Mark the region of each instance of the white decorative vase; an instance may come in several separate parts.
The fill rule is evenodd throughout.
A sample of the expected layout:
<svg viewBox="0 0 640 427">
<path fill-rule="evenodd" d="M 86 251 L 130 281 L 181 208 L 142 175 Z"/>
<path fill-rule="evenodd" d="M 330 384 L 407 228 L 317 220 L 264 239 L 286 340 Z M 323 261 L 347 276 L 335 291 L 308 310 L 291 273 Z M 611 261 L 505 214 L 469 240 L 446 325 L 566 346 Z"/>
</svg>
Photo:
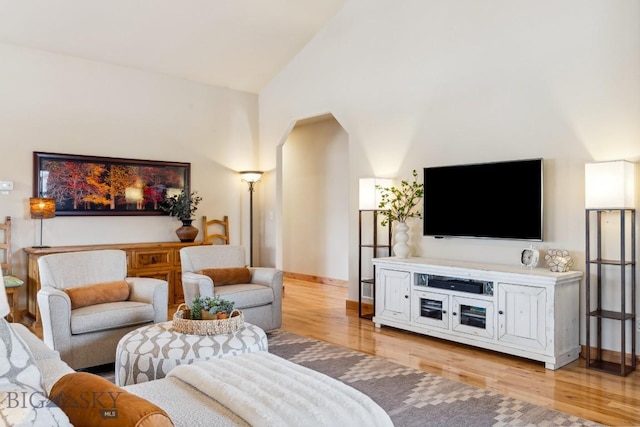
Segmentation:
<svg viewBox="0 0 640 427">
<path fill-rule="evenodd" d="M 395 256 L 401 258 L 407 258 L 410 256 L 411 250 L 410 246 L 408 244 L 409 237 L 407 232 L 409 228 L 406 223 L 400 222 L 396 224 L 394 231 L 394 237 L 395 243 L 393 249 Z"/>
</svg>

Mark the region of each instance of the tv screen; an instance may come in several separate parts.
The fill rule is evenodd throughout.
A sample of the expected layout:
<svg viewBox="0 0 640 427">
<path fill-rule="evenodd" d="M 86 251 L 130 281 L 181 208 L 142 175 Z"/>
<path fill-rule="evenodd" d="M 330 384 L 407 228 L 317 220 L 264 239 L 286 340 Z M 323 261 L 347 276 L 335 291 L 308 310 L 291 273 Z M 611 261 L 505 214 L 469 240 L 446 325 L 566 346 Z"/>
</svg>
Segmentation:
<svg viewBox="0 0 640 427">
<path fill-rule="evenodd" d="M 425 236 L 446 237 L 462 237 L 543 241 L 543 159 L 521 160 L 424 168 L 423 229 Z"/>
</svg>

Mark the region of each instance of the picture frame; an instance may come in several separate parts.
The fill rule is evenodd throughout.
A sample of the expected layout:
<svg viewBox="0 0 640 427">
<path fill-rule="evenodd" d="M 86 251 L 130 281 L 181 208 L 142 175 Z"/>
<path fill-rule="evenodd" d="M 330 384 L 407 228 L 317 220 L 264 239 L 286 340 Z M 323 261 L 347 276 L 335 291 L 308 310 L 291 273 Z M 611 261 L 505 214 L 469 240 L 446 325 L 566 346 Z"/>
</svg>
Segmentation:
<svg viewBox="0 0 640 427">
<path fill-rule="evenodd" d="M 166 215 L 160 205 L 165 196 L 179 193 L 184 190 L 188 193 L 190 186 L 190 163 L 131 159 L 41 152 L 33 152 L 34 167 L 33 197 L 50 197 L 55 199 L 56 216 L 130 216 Z"/>
</svg>

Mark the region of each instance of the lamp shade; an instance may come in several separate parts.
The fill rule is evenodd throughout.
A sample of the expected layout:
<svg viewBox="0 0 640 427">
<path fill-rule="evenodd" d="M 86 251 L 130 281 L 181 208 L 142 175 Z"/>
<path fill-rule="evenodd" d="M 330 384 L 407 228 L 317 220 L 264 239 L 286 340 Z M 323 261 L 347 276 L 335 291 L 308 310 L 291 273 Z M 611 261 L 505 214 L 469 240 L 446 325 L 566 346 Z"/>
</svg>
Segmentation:
<svg viewBox="0 0 640 427">
<path fill-rule="evenodd" d="M 30 198 L 30 213 L 32 219 L 47 219 L 55 217 L 55 198 Z"/>
<path fill-rule="evenodd" d="M 259 171 L 242 171 L 238 173 L 242 174 L 241 175 L 243 180 L 249 183 L 254 183 L 260 180 L 261 176 L 262 176 L 263 172 Z"/>
<path fill-rule="evenodd" d="M 634 187 L 635 175 L 634 163 L 622 160 L 617 161 L 595 162 L 585 164 L 585 207 L 588 209 L 633 209 L 635 206 L 635 191 Z"/>
<path fill-rule="evenodd" d="M 10 308 L 8 302 L 6 293 L 4 287 L 4 282 L 3 284 L 3 288 L 0 292 L 0 318 L 2 318 L 6 316 L 10 313 Z M 0 274 L 0 278 L 2 277 Z"/>
<path fill-rule="evenodd" d="M 384 188 L 390 187 L 392 184 L 392 179 L 382 178 L 360 178 L 359 183 L 359 210 L 372 210 L 379 209 L 379 205 L 381 200 L 381 191 L 375 187 L 378 185 Z"/>
</svg>

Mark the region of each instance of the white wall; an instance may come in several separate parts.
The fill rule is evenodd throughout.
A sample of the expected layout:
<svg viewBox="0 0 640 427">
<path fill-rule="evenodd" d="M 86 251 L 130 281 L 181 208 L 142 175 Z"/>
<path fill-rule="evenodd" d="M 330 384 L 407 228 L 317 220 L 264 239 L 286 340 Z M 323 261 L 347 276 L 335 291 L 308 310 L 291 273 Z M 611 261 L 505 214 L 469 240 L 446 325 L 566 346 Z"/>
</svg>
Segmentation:
<svg viewBox="0 0 640 427">
<path fill-rule="evenodd" d="M 276 163 L 276 149 L 292 120 L 331 111 L 349 134 L 350 244 L 350 299 L 357 299 L 357 179 L 369 176 L 409 178 L 412 170 L 429 166 L 541 157 L 545 158 L 545 241 L 538 247 L 568 249 L 576 259 L 576 269 L 584 269 L 584 162 L 615 159 L 640 161 L 640 2 L 617 0 L 534 0 L 513 2 L 509 0 L 405 0 L 396 3 L 383 0 L 350 0 L 342 10 L 260 94 L 260 161 L 263 168 L 273 168 Z M 431 257 L 517 265 L 523 242 L 422 238 L 419 221 L 411 229 L 417 254 Z"/>
<path fill-rule="evenodd" d="M 349 253 L 349 190 L 345 184 L 348 180 L 348 137 L 338 122 L 331 118 L 322 121 L 295 126 L 282 147 L 282 189 L 283 205 L 287 207 L 282 213 L 283 269 L 288 272 L 348 281 Z"/>
<path fill-rule="evenodd" d="M 201 228 L 200 216 L 205 214 L 210 217 L 230 216 L 231 244 L 248 244 L 248 234 L 241 231 L 248 223 L 246 184 L 242 183 L 236 171 L 256 168 L 257 155 L 257 95 L 204 85 L 162 75 L 7 45 L 0 44 L 0 180 L 14 181 L 15 189 L 7 195 L 0 194 L 0 217 L 13 216 L 14 273 L 24 275 L 26 259 L 21 249 L 39 243 L 39 222 L 29 218 L 28 200 L 32 195 L 32 155 L 33 151 L 185 162 L 191 162 L 191 186 L 204 198 L 198 209 L 195 225 Z M 107 216 L 103 217 L 58 217 L 44 221 L 44 243 L 51 246 L 135 242 L 178 241 L 174 230 L 181 225 L 176 219 L 167 217 L 140 217 Z"/>
</svg>

